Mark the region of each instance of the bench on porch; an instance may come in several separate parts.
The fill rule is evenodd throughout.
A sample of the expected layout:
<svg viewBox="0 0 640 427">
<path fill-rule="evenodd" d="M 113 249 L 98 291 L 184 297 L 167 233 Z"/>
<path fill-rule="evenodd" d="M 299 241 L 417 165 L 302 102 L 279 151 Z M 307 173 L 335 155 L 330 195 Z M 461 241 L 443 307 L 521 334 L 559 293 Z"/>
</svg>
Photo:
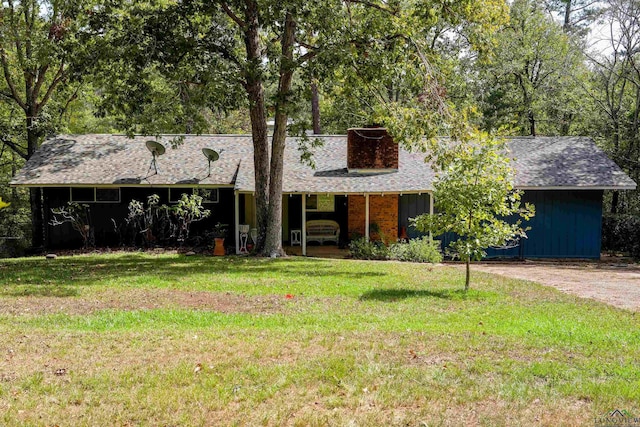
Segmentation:
<svg viewBox="0 0 640 427">
<path fill-rule="evenodd" d="M 306 241 L 311 242 L 315 241 L 321 244 L 330 241 L 337 243 L 338 245 L 340 230 L 339 224 L 335 221 L 331 220 L 310 220 L 306 222 Z"/>
</svg>

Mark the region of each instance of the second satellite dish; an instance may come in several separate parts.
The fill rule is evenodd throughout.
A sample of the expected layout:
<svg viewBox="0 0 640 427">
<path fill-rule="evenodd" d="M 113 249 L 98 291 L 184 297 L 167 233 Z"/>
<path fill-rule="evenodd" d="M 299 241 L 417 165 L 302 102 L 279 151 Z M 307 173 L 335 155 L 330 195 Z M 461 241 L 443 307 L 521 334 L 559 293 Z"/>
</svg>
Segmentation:
<svg viewBox="0 0 640 427">
<path fill-rule="evenodd" d="M 164 146 L 160 143 L 152 140 L 148 140 L 145 144 L 147 148 L 152 154 L 153 157 L 151 163 L 149 170 L 153 167 L 156 175 L 157 173 L 157 168 L 156 157 L 164 154 L 166 150 Z"/>
<path fill-rule="evenodd" d="M 164 146 L 160 143 L 156 141 L 151 140 L 147 140 L 149 141 L 146 141 L 146 146 L 153 155 L 155 158 L 155 156 L 159 156 L 164 154 L 166 150 Z"/>
<path fill-rule="evenodd" d="M 208 148 L 203 148 L 202 151 L 205 157 L 207 158 L 208 162 L 208 176 L 212 175 L 211 174 L 211 163 L 217 161 L 219 158 L 219 153 L 216 151 L 212 149 Z"/>
</svg>

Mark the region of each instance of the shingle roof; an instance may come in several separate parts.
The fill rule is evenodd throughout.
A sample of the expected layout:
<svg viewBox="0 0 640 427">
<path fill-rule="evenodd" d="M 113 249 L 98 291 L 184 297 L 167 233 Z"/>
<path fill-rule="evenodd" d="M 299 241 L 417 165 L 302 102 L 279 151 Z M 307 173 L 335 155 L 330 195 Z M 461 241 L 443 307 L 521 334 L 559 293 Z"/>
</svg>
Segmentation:
<svg viewBox="0 0 640 427">
<path fill-rule="evenodd" d="M 11 185 L 34 186 L 62 186 L 85 185 L 105 186 L 150 185 L 156 186 L 177 185 L 229 186 L 241 191 L 254 191 L 252 142 L 250 135 L 187 135 L 177 149 L 170 148 L 172 136 L 164 136 L 158 140 L 167 147 L 166 153 L 157 159 L 158 174 L 150 167 L 152 157 L 144 142 L 153 138 L 139 136 L 131 139 L 123 135 L 70 135 L 47 140 L 14 179 Z M 317 193 L 418 192 L 431 190 L 434 174 L 429 165 L 423 162 L 424 154 L 399 150 L 399 171 L 389 173 L 349 173 L 346 168 L 347 136 L 319 136 L 324 145 L 314 149 L 315 169 L 301 163 L 297 138 L 288 138 L 285 161 L 283 189 L 285 193 Z M 517 188 L 585 188 L 634 189 L 636 184 L 588 138 L 558 137 L 510 138 L 508 143 L 515 160 Z M 220 152 L 220 159 L 212 164 L 210 177 L 207 168 L 207 160 L 201 152 L 202 148 L 211 148 Z"/>
<path fill-rule="evenodd" d="M 516 185 L 520 188 L 551 187 L 601 187 L 609 189 L 634 189 L 636 185 L 601 149 L 597 147 L 591 138 L 583 137 L 522 137 L 509 139 L 508 143 L 512 156 L 516 159 L 514 166 L 517 172 L 516 179 Z"/>
</svg>

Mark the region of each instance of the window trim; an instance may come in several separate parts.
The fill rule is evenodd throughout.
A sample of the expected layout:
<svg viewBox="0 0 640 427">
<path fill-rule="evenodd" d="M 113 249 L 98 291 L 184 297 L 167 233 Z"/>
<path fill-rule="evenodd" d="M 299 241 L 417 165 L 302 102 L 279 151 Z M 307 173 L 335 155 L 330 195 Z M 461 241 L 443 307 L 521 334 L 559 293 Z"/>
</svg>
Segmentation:
<svg viewBox="0 0 640 427">
<path fill-rule="evenodd" d="M 200 190 L 207 191 L 211 193 L 211 195 L 215 194 L 215 198 L 213 198 L 208 200 L 203 198 L 202 204 L 215 204 L 219 203 L 220 197 L 219 188 L 203 188 L 195 187 L 191 188 L 183 187 L 169 187 L 169 203 L 178 203 L 179 199 L 172 199 L 172 194 L 173 190 L 180 189 L 180 195 L 183 194 L 195 194 L 195 190 Z M 189 193 L 184 192 L 188 189 L 192 191 Z"/>
<path fill-rule="evenodd" d="M 121 203 L 122 199 L 121 194 L 121 188 L 119 187 L 114 188 L 112 187 L 107 188 L 97 187 L 69 187 L 69 201 L 73 203 L 97 203 L 101 204 L 116 203 Z M 73 197 L 73 189 L 91 189 L 93 194 L 92 200 L 75 200 Z M 97 190 L 116 190 L 118 193 L 118 200 L 97 200 Z"/>
</svg>

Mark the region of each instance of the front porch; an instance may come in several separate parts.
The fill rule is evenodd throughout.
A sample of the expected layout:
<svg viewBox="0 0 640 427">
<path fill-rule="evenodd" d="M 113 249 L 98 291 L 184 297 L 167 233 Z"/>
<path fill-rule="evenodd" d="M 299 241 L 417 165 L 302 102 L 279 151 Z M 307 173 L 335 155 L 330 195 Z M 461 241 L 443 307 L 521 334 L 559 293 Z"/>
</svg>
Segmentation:
<svg viewBox="0 0 640 427">
<path fill-rule="evenodd" d="M 432 193 L 377 193 L 343 194 L 329 193 L 287 194 L 283 196 L 282 240 L 288 254 L 307 256 L 335 257 L 340 258 L 346 256 L 348 243 L 353 239 L 361 237 L 392 242 L 401 237 L 414 237 L 418 233 L 409 227 L 409 219 L 423 213 L 432 213 Z M 254 194 L 236 192 L 235 197 L 235 241 L 236 254 L 243 253 L 245 242 L 251 244 L 257 222 Z M 327 230 L 321 237 L 313 234 L 319 224 Z M 331 235 L 332 228 L 340 232 Z M 245 234 L 240 233 L 243 228 Z"/>
</svg>

